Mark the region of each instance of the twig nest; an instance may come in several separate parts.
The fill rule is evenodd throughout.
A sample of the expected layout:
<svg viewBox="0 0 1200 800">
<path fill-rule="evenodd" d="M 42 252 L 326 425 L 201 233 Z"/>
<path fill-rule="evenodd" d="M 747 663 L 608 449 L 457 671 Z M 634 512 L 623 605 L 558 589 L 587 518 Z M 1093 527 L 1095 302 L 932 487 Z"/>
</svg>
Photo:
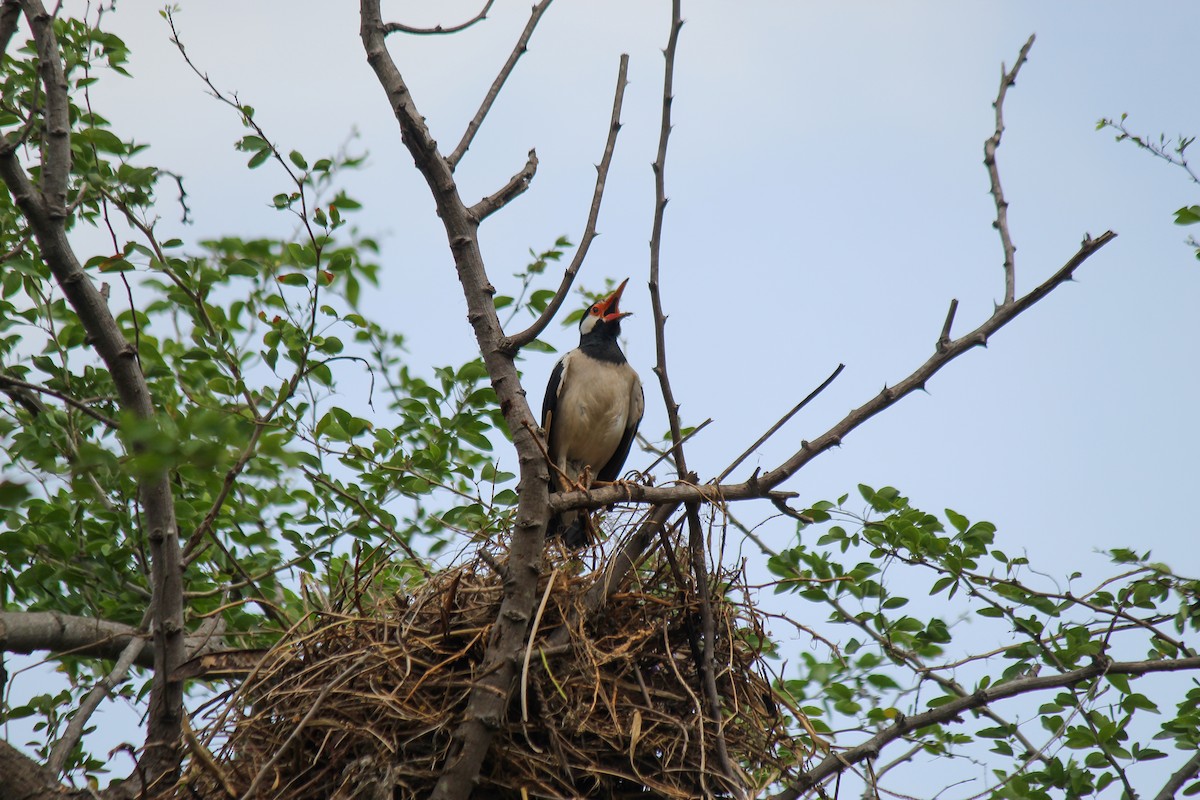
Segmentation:
<svg viewBox="0 0 1200 800">
<path fill-rule="evenodd" d="M 601 576 L 581 573 L 580 563 L 549 553 L 538 589 L 540 604 L 533 644 L 520 665 L 507 717 L 500 721 L 475 796 L 491 798 L 530 797 L 676 798 L 751 795 L 795 766 L 787 717 L 764 668 L 759 644 L 767 638 L 752 606 L 732 601 L 723 590 L 744 585 L 739 574 L 713 574 L 714 677 L 721 704 L 720 724 L 709 712 L 696 650 L 703 647 L 698 596 L 680 583 L 666 558 L 651 559 L 591 618 L 585 612 L 585 594 Z M 340 609 L 314 613 L 308 626 L 285 637 L 208 722 L 196 742 L 178 794 L 193 797 L 255 796 L 265 798 L 422 798 L 428 796 L 444 768 L 450 743 L 476 679 L 501 598 L 505 554 L 492 552 L 437 574 L 412 595 L 379 599 L 360 583 Z"/>
</svg>

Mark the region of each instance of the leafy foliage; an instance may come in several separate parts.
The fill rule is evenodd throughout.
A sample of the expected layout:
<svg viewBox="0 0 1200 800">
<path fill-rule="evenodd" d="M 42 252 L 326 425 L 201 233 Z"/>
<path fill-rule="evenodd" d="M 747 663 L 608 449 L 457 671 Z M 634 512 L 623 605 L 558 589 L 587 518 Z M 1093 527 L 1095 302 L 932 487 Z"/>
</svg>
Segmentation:
<svg viewBox="0 0 1200 800">
<path fill-rule="evenodd" d="M 251 106 L 208 86 L 245 126 L 230 155 L 277 181 L 263 202 L 279 214 L 279 225 L 252 238 L 160 239 L 155 221 L 168 211 L 190 221 L 183 178 L 150 164 L 147 145 L 122 136 L 92 105 L 88 89 L 103 76 L 126 76 L 127 48 L 95 21 L 55 18 L 67 81 L 71 148 L 67 226 L 102 230 L 112 245 L 81 257 L 89 278 L 101 286 L 155 400 L 155 415 L 142 420 L 122 410 L 116 385 L 50 270 L 11 192 L 0 193 L 0 443 L 8 458 L 0 474 L 3 613 L 48 611 L 145 630 L 152 581 L 139 490 L 144 476 L 168 471 L 185 555 L 186 629 L 227 649 L 266 647 L 362 575 L 373 575 L 378 590 L 400 594 L 428 577 L 465 539 L 490 539 L 512 527 L 518 493 L 505 445 L 508 434 L 482 359 L 431 367 L 406 351 L 403 334 L 364 314 L 361 294 L 379 284 L 378 243 L 352 225 L 360 204 L 343 189 L 343 176 L 365 164 L 362 153 L 304 154 L 264 130 Z M 1090 585 L 1079 572 L 1052 576 L 1002 549 L 995 525 L 946 509 L 939 516 L 914 507 L 896 488 L 860 486 L 853 505 L 849 495 L 803 510 L 794 545 L 768 557 L 772 591 L 802 608 L 779 617 L 819 642 L 779 668 L 778 687 L 795 713 L 796 766 L 815 753 L 849 753 L 917 717 L 929 723 L 904 733 L 902 752 L 872 767 L 868 782 L 919 757 L 987 763 L 991 797 L 1077 797 L 1160 777 L 1162 759 L 1200 749 L 1200 689 L 1148 676 L 1197 657 L 1200 585 L 1135 550 L 1113 550 L 1117 574 Z M 36 182 L 49 140 L 35 46 L 29 41 L 0 62 L 0 133 Z M 76 652 L 52 656 L 66 681 L 20 706 L 3 705 L 4 720 L 33 720 L 33 754 L 45 760 L 111 662 Z M 531 250 L 516 296 L 495 296 L 508 321 L 540 315 L 555 295 L 543 282 L 573 243 L 561 236 L 547 250 Z M 1155 143 L 1127 132 L 1123 118 L 1100 125 L 1188 171 L 1189 138 Z M 106 771 L 106 759 L 76 745 L 64 765 L 66 775 L 89 781 Z M 735 632 L 753 650 L 788 656 L 785 644 L 749 628 Z M 113 693 L 144 708 L 150 677 L 139 671 Z M 1200 223 L 1200 205 L 1175 212 L 1180 225 Z M 970 700 L 964 713 L 938 716 L 936 711 Z M 1008 696 L 1026 695 L 1024 705 L 1004 706 Z"/>
</svg>

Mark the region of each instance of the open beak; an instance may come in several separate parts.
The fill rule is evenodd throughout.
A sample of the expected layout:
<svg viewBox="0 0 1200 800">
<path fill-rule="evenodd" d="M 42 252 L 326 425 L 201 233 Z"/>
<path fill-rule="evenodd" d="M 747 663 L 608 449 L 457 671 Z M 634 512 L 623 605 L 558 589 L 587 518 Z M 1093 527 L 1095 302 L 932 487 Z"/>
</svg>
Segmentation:
<svg viewBox="0 0 1200 800">
<path fill-rule="evenodd" d="M 597 304 L 599 306 L 601 317 L 605 322 L 613 322 L 619 320 L 632 314 L 632 312 L 621 312 L 619 309 L 619 301 L 628 281 L 626 277 L 611 295 Z"/>
</svg>

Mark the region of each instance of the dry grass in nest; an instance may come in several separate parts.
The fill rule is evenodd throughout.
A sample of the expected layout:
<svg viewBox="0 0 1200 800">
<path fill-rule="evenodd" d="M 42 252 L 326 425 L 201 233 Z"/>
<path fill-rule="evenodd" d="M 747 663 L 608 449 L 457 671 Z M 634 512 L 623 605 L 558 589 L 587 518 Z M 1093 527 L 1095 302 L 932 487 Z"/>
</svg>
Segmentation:
<svg viewBox="0 0 1200 800">
<path fill-rule="evenodd" d="M 734 775 L 727 774 L 718 752 L 716 724 L 701 717 L 704 689 L 691 640 L 700 630 L 700 608 L 694 592 L 681 591 L 666 559 L 657 558 L 640 570 L 593 621 L 582 622 L 583 595 L 600 576 L 582 573 L 578 560 L 548 557 L 538 590 L 543 603 L 534 644 L 520 669 L 509 712 L 493 741 L 475 796 L 491 798 L 527 797 L 682 798 L 752 793 L 795 766 L 788 720 L 768 680 L 757 645 L 766 636 L 750 604 L 736 604 L 714 590 L 716 684 L 724 707 L 723 738 Z M 179 794 L 193 797 L 330 798 L 414 798 L 428 796 L 445 765 L 449 743 L 466 704 L 501 598 L 504 553 L 486 553 L 438 574 L 410 596 L 357 603 L 365 612 L 315 614 L 311 626 L 279 643 L 198 738 L 216 751 L 195 747 Z M 550 635 L 564 624 L 571 627 L 568 645 L 545 652 Z M 740 574 L 712 575 L 714 588 L 741 585 Z"/>
</svg>

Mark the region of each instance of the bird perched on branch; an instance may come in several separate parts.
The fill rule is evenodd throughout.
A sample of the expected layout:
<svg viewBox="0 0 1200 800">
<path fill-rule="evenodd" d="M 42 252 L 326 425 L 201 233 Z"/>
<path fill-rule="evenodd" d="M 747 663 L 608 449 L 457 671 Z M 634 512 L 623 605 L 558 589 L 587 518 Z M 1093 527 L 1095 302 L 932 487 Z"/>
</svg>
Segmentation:
<svg viewBox="0 0 1200 800">
<path fill-rule="evenodd" d="M 594 480 L 612 482 L 619 478 L 644 411 L 644 401 L 641 381 L 618 345 L 621 320 L 632 313 L 619 311 L 619 302 L 627 282 L 627 278 L 606 298 L 589 306 L 580 322 L 580 344 L 558 361 L 550 377 L 543 406 L 542 425 L 547 437 L 552 487 L 566 491 L 588 488 Z M 587 543 L 586 522 L 579 511 L 567 511 L 549 523 L 548 535 L 561 535 L 568 548 L 579 548 Z"/>
</svg>

